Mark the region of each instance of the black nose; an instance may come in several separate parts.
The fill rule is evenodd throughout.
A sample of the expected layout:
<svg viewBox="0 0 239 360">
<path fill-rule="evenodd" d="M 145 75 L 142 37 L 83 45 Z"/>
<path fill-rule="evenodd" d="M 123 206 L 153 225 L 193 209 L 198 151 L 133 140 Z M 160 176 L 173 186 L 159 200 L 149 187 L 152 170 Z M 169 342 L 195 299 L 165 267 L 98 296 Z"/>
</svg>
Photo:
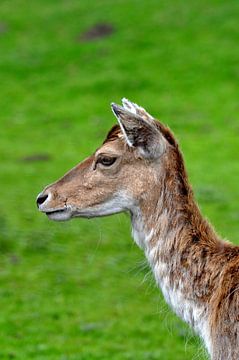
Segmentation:
<svg viewBox="0 0 239 360">
<path fill-rule="evenodd" d="M 44 195 L 40 195 L 38 196 L 36 201 L 37 203 L 37 205 L 38 207 L 45 202 L 48 197 L 48 194 Z"/>
</svg>

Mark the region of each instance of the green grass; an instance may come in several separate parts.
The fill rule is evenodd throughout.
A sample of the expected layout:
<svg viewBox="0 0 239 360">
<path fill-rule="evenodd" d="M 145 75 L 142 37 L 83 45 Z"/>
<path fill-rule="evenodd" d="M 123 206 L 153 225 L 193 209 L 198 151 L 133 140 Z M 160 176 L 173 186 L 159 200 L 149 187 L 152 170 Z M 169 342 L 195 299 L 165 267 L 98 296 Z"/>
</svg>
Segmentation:
<svg viewBox="0 0 239 360">
<path fill-rule="evenodd" d="M 144 263 L 144 256 L 131 240 L 129 220 L 123 215 L 89 221 L 79 220 L 63 224 L 50 222 L 36 210 L 35 197 L 44 186 L 57 178 L 99 146 L 114 120 L 108 104 L 112 101 L 119 102 L 123 95 L 144 106 L 170 126 L 180 140 L 193 186 L 202 210 L 222 235 L 238 243 L 239 197 L 238 179 L 239 175 L 238 149 L 239 121 L 238 85 L 239 75 L 238 20 L 239 2 L 235 0 L 189 1 L 133 1 L 121 0 L 81 1 L 77 0 L 7 1 L 0 2 L 0 82 L 1 86 L 0 107 L 1 204 L 0 209 L 0 359 L 121 360 L 165 359 L 170 360 L 205 359 L 200 343 L 167 307 Z M 111 36 L 88 42 L 79 41 L 80 35 L 94 25 L 101 22 L 111 23 L 116 30 Z M 49 161 L 24 161 L 25 157 L 38 154 L 49 155 Z"/>
</svg>

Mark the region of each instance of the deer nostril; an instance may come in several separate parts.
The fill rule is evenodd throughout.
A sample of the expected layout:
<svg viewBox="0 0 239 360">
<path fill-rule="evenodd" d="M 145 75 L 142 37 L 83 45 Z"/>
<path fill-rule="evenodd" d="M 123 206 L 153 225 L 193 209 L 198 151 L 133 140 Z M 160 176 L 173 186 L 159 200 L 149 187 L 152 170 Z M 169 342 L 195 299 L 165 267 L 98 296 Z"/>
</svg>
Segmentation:
<svg viewBox="0 0 239 360">
<path fill-rule="evenodd" d="M 40 195 L 38 196 L 36 201 L 37 203 L 37 205 L 38 207 L 45 202 L 48 197 L 48 194 L 44 195 Z"/>
</svg>

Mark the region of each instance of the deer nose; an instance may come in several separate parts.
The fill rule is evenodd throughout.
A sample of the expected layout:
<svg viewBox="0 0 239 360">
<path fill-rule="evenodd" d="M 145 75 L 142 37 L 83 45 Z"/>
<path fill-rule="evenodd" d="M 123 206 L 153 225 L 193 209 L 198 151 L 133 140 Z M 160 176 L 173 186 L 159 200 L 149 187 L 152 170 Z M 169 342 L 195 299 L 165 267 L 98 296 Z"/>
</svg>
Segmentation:
<svg viewBox="0 0 239 360">
<path fill-rule="evenodd" d="M 48 194 L 39 194 L 36 200 L 37 205 L 38 207 L 44 203 L 47 199 L 48 198 Z"/>
</svg>

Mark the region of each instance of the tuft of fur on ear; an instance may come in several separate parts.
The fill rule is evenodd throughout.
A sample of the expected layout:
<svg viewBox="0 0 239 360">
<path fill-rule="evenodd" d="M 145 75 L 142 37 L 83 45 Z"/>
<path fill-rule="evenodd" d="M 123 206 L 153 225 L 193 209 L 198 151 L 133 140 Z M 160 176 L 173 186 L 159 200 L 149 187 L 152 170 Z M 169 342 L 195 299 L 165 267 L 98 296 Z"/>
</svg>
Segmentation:
<svg viewBox="0 0 239 360">
<path fill-rule="evenodd" d="M 154 118 L 142 107 L 138 105 L 137 104 L 132 102 L 125 98 L 123 98 L 122 101 L 123 107 L 127 110 L 139 116 L 145 120 L 145 121 L 149 121 L 149 122 L 153 123 Z"/>
<path fill-rule="evenodd" d="M 165 149 L 166 143 L 165 139 L 157 128 L 155 124 L 153 119 L 149 120 L 146 120 L 141 116 L 137 112 L 138 107 L 135 112 L 130 111 L 124 107 L 120 106 L 116 104 L 112 103 L 111 106 L 113 112 L 117 119 L 123 134 L 127 143 L 130 147 L 134 147 L 138 149 L 139 153 L 144 157 L 149 159 L 153 159 L 157 158 L 162 155 Z"/>
</svg>

